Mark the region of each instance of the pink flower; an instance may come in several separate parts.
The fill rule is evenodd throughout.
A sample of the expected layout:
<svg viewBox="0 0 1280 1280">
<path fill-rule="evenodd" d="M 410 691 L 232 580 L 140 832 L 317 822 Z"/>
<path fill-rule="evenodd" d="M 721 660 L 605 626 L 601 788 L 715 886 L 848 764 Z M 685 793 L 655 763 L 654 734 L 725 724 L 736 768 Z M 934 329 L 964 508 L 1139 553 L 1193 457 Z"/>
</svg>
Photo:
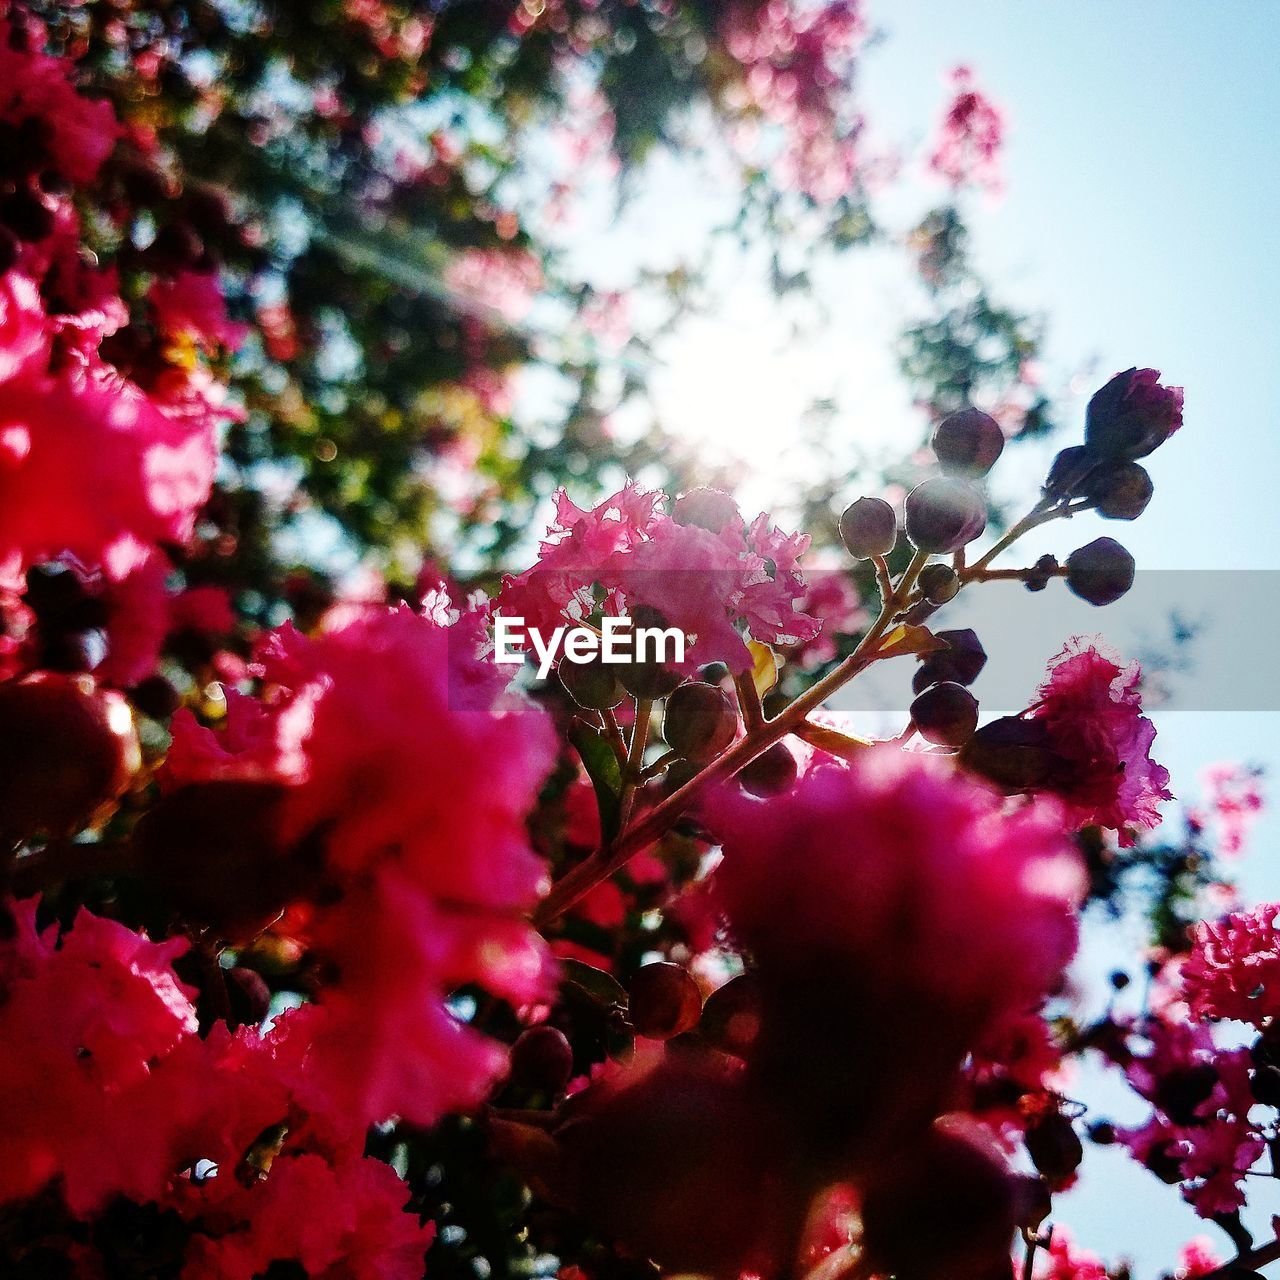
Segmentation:
<svg viewBox="0 0 1280 1280">
<path fill-rule="evenodd" d="M 1063 1226 L 1055 1226 L 1047 1249 L 1038 1258 L 1034 1274 L 1038 1280 L 1109 1280 L 1107 1269 L 1098 1256 L 1092 1252 L 1075 1246 L 1069 1233 Z"/>
<path fill-rule="evenodd" d="M 348 1159 L 332 1165 L 313 1153 L 277 1158 L 264 1184 L 246 1189 L 227 1174 L 214 1179 L 216 1212 L 204 1227 L 216 1235 L 194 1237 L 181 1280 L 251 1280 L 274 1271 L 272 1264 L 297 1264 L 308 1276 L 342 1276 L 346 1280 L 421 1280 L 425 1254 L 434 1236 L 434 1225 L 422 1226 L 414 1215 L 404 1211 L 409 1192 L 391 1168 L 372 1159 Z"/>
<path fill-rule="evenodd" d="M 444 273 L 445 284 L 467 304 L 491 309 L 510 322 L 519 321 L 526 316 L 544 282 L 541 266 L 532 254 L 517 250 L 488 250 L 473 248 L 463 251 L 450 262 Z"/>
<path fill-rule="evenodd" d="M 1133 844 L 1130 828 L 1152 829 L 1159 824 L 1159 801 L 1170 799 L 1168 771 L 1150 759 L 1150 748 L 1157 731 L 1143 714 L 1139 687 L 1141 672 L 1136 662 L 1124 668 L 1099 643 L 1076 636 L 1050 663 L 1047 681 L 1041 686 L 1037 703 L 1028 712 L 1029 719 L 1044 730 L 1048 748 L 1058 760 L 1048 786 L 1066 804 L 1068 821 L 1074 826 L 1094 824 L 1117 830 L 1123 848 Z"/>
<path fill-rule="evenodd" d="M 1266 904 L 1251 911 L 1232 914 L 1217 922 L 1202 921 L 1195 926 L 1192 951 L 1182 967 L 1183 994 L 1194 1015 L 1203 1018 L 1235 1019 L 1261 1028 L 1280 1013 L 1280 904 Z"/>
<path fill-rule="evenodd" d="M 506 692 L 501 669 L 475 656 L 477 618 L 467 615 L 451 627 L 407 609 L 344 608 L 333 628 L 309 640 L 288 626 L 274 633 L 258 658 L 266 688 L 260 700 L 229 696 L 228 730 L 218 735 L 178 713 L 165 785 L 228 779 L 277 782 L 285 789 L 278 834 L 299 864 L 298 888 L 309 943 L 335 976 L 322 990 L 304 1081 L 315 1110 L 326 1101 L 356 1127 L 397 1114 L 419 1124 L 433 1123 L 444 1111 L 477 1102 L 503 1068 L 504 1054 L 496 1043 L 460 1024 L 445 1003 L 458 986 L 474 982 L 519 1004 L 544 995 L 548 968 L 544 945 L 522 917 L 546 886 L 545 868 L 530 846 L 525 822 L 555 756 L 550 724 L 533 706 Z"/>
<path fill-rule="evenodd" d="M 715 877 L 735 937 L 764 965 L 809 972 L 817 953 L 828 969 L 858 975 L 857 982 L 971 1023 L 971 1034 L 999 1015 L 1032 1009 L 1052 986 L 1076 947 L 1075 917 L 1084 887 L 1082 867 L 1051 806 L 1026 805 L 1010 811 L 994 793 L 931 757 L 884 748 L 862 754 L 854 767 L 817 757 L 790 793 L 763 802 L 726 786 L 708 802 L 705 821 L 724 846 L 724 859 Z"/>
<path fill-rule="evenodd" d="M 1207 806 L 1209 814 L 1217 829 L 1216 851 L 1230 858 L 1243 854 L 1249 832 L 1264 808 L 1260 771 L 1235 763 L 1225 762 L 1208 767 L 1202 774 L 1202 783 L 1208 790 Z"/>
<path fill-rule="evenodd" d="M 994 191 L 1000 188 L 999 157 L 1004 137 L 1003 113 L 975 86 L 972 72 L 964 66 L 956 68 L 952 74 L 954 94 L 943 117 L 938 140 L 929 161 L 930 169 L 955 189 L 971 183 Z"/>
<path fill-rule="evenodd" d="M 1125 1072 L 1136 1091 L 1154 1104 L 1155 1112 L 1143 1127 L 1118 1133 L 1134 1157 L 1169 1182 L 1182 1181 L 1184 1196 L 1204 1218 L 1231 1212 L 1245 1204 L 1242 1182 L 1265 1148 L 1262 1133 L 1248 1118 L 1254 1103 L 1250 1078 L 1251 1059 L 1248 1049 L 1223 1050 L 1214 1045 L 1209 1026 L 1150 1017 L 1139 1028 L 1151 1045 L 1150 1050 L 1133 1058 Z"/>
<path fill-rule="evenodd" d="M 629 485 L 588 512 L 578 508 L 562 493 L 557 497 L 557 517 L 541 547 L 538 564 L 521 575 L 506 578 L 496 605 L 504 615 L 519 617 L 548 636 L 556 626 L 586 618 L 601 607 L 595 592 L 604 593 L 604 613 L 623 613 L 643 604 L 652 607 L 689 638 L 684 669 L 719 659 L 738 672 L 749 668 L 751 659 L 738 624 L 755 640 L 782 645 L 805 643 L 817 634 L 821 623 L 796 608 L 805 584 L 797 562 L 810 543 L 806 535 L 786 535 L 761 515 L 747 528 L 730 496 L 709 491 L 703 499 L 719 511 L 714 530 L 684 518 L 678 502 L 675 519 L 660 510 L 661 495 Z"/>
<path fill-rule="evenodd" d="M 56 926 L 39 933 L 35 925 L 35 902 L 11 906 L 17 932 L 0 954 L 3 978 L 0 1011 L 0 1123 L 6 1136 L 0 1161 L 0 1201 L 31 1196 L 54 1178 L 61 1178 L 64 1197 L 74 1213 L 91 1213 L 117 1193 L 143 1200 L 160 1195 L 172 1171 L 166 1129 L 148 1109 L 154 1067 L 197 1029 L 190 991 L 176 979 L 170 963 L 187 948 L 182 940 L 155 945 L 119 924 L 81 912 L 59 947 Z"/>
<path fill-rule="evenodd" d="M 0 16 L 0 121 L 17 126 L 34 123 L 33 146 L 38 147 L 35 170 L 52 169 L 73 184 L 91 183 L 121 133 L 110 103 L 93 101 L 79 94 L 72 85 L 73 67 L 69 61 L 15 47 L 11 40 L 11 22 Z M 28 24 L 28 41 L 36 31 L 44 35 L 38 24 Z"/>
<path fill-rule="evenodd" d="M 138 544 L 185 543 L 191 535 L 196 511 L 210 492 L 215 460 L 212 420 L 169 415 L 135 385 L 119 377 L 112 368 L 93 359 L 83 366 L 71 365 L 54 374 L 23 376 L 0 385 L 0 463 L 0 575 L 16 576 L 28 565 L 70 552 L 91 568 L 101 566 L 114 579 L 136 560 Z"/>
<path fill-rule="evenodd" d="M 1180 1251 L 1176 1274 L 1180 1280 L 1195 1280 L 1216 1270 L 1221 1264 L 1222 1260 L 1213 1247 L 1213 1242 L 1206 1236 L 1197 1236 L 1183 1245 Z"/>
<path fill-rule="evenodd" d="M 38 287 L 34 281 L 16 271 L 0 274 L 0 384 L 16 376 L 27 366 L 41 364 L 48 357 L 48 339 L 45 314 L 40 300 Z M 4 435 L 0 433 L 0 465 L 3 465 L 6 444 Z"/>
<path fill-rule="evenodd" d="M 228 320 L 226 302 L 221 291 L 216 273 L 184 270 L 170 279 L 158 279 L 152 284 L 149 297 L 159 327 L 166 334 L 187 334 L 209 351 L 221 347 L 232 352 L 241 345 L 248 333 L 248 326 Z"/>
<path fill-rule="evenodd" d="M 741 118 L 735 142 L 745 161 L 778 172 L 784 184 L 821 204 L 831 204 L 855 191 L 860 174 L 858 142 L 863 120 L 851 109 L 848 90 L 856 57 L 867 31 L 859 0 L 829 0 L 815 6 L 780 0 L 761 5 L 742 0 L 724 5 L 719 27 L 727 52 L 742 66 L 743 76 L 726 95 L 726 105 Z"/>
</svg>

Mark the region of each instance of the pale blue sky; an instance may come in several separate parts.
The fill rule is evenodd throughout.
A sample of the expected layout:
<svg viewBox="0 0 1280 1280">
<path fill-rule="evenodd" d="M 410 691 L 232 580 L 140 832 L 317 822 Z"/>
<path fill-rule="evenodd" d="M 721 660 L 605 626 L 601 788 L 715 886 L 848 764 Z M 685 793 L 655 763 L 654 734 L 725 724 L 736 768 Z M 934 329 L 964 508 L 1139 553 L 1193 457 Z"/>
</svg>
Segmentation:
<svg viewBox="0 0 1280 1280">
<path fill-rule="evenodd" d="M 1186 427 L 1150 464 L 1158 492 L 1146 515 L 1121 535 L 1142 567 L 1175 570 L 1280 569 L 1280 317 L 1279 166 L 1275 139 L 1280 113 L 1280 8 L 1270 0 L 951 0 L 899 4 L 882 14 L 888 40 L 866 63 L 864 87 L 871 108 L 922 132 L 931 124 L 936 78 L 955 61 L 971 61 L 983 85 L 1008 108 L 1007 196 L 974 221 L 983 264 L 1000 285 L 1051 316 L 1049 352 L 1064 368 L 1095 355 L 1103 376 L 1134 363 L 1154 365 L 1186 389 Z M 1078 1238 L 1109 1256 L 1127 1251 L 1145 1276 L 1172 1263 L 1178 1242 L 1197 1227 L 1173 1191 L 1132 1173 L 1125 1156 L 1113 1151 L 1090 1156 L 1093 1178 L 1062 1205 Z M 1186 713 L 1160 717 L 1159 755 L 1186 791 L 1204 763 L 1230 757 L 1258 760 L 1280 778 L 1280 717 L 1273 713 Z M 1279 822 L 1262 823 L 1241 880 L 1252 897 L 1280 897 Z M 1247 578 L 1266 599 L 1243 597 L 1225 628 L 1248 627 L 1251 614 L 1275 618 L 1279 575 Z M 1125 940 L 1096 929 L 1091 946 L 1123 953 Z M 1272 662 L 1275 642 L 1262 636 L 1257 661 Z M 1280 1209 L 1280 1196 L 1265 1186 L 1267 1210 Z"/>
</svg>

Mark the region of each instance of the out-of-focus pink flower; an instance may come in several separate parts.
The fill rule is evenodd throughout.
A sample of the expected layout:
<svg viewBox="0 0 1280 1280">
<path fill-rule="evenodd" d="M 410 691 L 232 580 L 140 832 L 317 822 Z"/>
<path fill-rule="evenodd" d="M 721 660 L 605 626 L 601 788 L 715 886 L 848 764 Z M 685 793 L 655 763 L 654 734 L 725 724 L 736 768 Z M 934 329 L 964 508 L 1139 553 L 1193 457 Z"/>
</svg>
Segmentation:
<svg viewBox="0 0 1280 1280">
<path fill-rule="evenodd" d="M 817 758 L 790 793 L 764 802 L 726 786 L 709 801 L 703 817 L 725 851 L 714 880 L 736 938 L 765 966 L 808 969 L 821 954 L 825 968 L 858 974 L 858 983 L 901 994 L 901 1000 L 967 1021 L 974 1036 L 998 1015 L 1023 1012 L 1039 1003 L 1073 953 L 1084 875 L 1078 856 L 1065 838 L 1054 806 L 1027 805 L 1010 811 L 995 794 L 933 758 L 889 748 L 865 752 L 853 767 Z"/>
<path fill-rule="evenodd" d="M 29 364 L 41 364 L 47 357 L 49 343 L 44 312 L 36 282 L 16 271 L 10 271 L 0 276 L 0 384 L 16 376 Z M 0 434 L 0 465 L 2 465 L 6 446 L 4 436 Z M 16 443 L 9 446 L 17 452 Z"/>
<path fill-rule="evenodd" d="M 1215 851 L 1227 857 L 1238 857 L 1244 852 L 1250 830 L 1263 811 L 1264 803 L 1260 771 L 1232 762 L 1224 762 L 1206 767 L 1201 776 L 1202 785 L 1207 791 L 1204 810 L 1195 810 L 1190 816 L 1199 829 L 1212 825 L 1216 833 Z"/>
<path fill-rule="evenodd" d="M 170 417 L 137 387 L 100 362 L 90 362 L 83 367 L 67 367 L 55 375 L 25 376 L 0 384 L 0 437 L 10 448 L 0 455 L 0 575 L 17 576 L 29 565 L 71 552 L 88 566 L 102 566 L 111 578 L 136 559 L 137 544 L 184 543 L 191 535 L 196 511 L 210 492 L 215 461 L 212 419 Z"/>
<path fill-rule="evenodd" d="M 786 654 L 788 661 L 798 662 L 803 669 L 812 669 L 832 660 L 837 654 L 837 637 L 857 634 L 869 624 L 871 619 L 848 573 L 842 568 L 810 564 L 804 566 L 805 589 L 796 602 L 797 610 L 820 621 L 821 629 L 813 638 L 788 649 Z"/>
<path fill-rule="evenodd" d="M 31 141 L 42 153 L 35 156 L 34 169 L 55 171 L 74 184 L 91 182 L 114 146 L 121 130 L 109 102 L 91 100 L 78 93 L 72 83 L 72 65 L 67 61 L 21 47 L 21 42 L 11 42 L 11 22 L 0 16 L 0 120 L 10 125 L 34 127 Z M 28 25 L 29 32 L 39 27 Z"/>
<path fill-rule="evenodd" d="M 0 956 L 4 981 L 0 1017 L 0 1116 L 6 1137 L 0 1163 L 0 1200 L 22 1199 L 60 1176 L 67 1204 L 77 1213 L 93 1212 L 118 1193 L 143 1201 L 160 1196 L 172 1171 L 166 1129 L 147 1114 L 148 1086 L 153 1067 L 197 1028 L 189 991 L 173 975 L 171 961 L 187 948 L 182 940 L 153 944 L 122 926 L 81 911 L 72 929 L 58 942 L 56 927 L 37 933 L 34 901 L 10 906 L 17 931 Z"/>
<path fill-rule="evenodd" d="M 230 351 L 237 349 L 248 334 L 248 326 L 229 321 L 225 300 L 215 273 L 184 270 L 170 279 L 157 279 L 152 285 L 149 296 L 159 326 L 166 334 L 188 334 L 208 350 L 222 347 Z"/>
<path fill-rule="evenodd" d="M 1197 1017 L 1239 1020 L 1260 1027 L 1280 1014 L 1280 904 L 1266 904 L 1251 911 L 1234 913 L 1217 922 L 1203 921 L 1195 926 L 1192 950 L 1182 967 L 1183 994 L 1192 1011 Z"/>
<path fill-rule="evenodd" d="M 1075 826 L 1094 824 L 1117 830 L 1122 847 L 1134 843 L 1130 828 L 1151 829 L 1159 824 L 1159 801 L 1170 799 L 1168 771 L 1149 757 L 1156 730 L 1143 714 L 1139 687 L 1141 672 L 1136 662 L 1122 669 L 1115 656 L 1096 639 L 1075 638 L 1050 663 L 1047 681 L 1041 686 L 1037 703 L 1028 711 L 1029 718 L 1043 727 L 1049 749 L 1058 760 L 1048 787 L 1066 803 L 1068 821 Z"/>
<path fill-rule="evenodd" d="M 859 0 L 830 0 L 814 6 L 790 0 L 773 0 L 763 5 L 747 0 L 737 0 L 723 7 L 719 32 L 730 55 L 742 66 L 743 76 L 726 95 L 725 105 L 741 119 L 735 141 L 745 160 L 774 170 L 785 184 L 821 204 L 830 204 L 855 190 L 859 176 L 858 140 L 863 121 L 850 104 L 850 88 L 854 59 L 867 31 Z M 781 137 L 781 145 L 770 146 L 769 132 Z M 764 122 L 770 129 L 757 129 L 757 121 Z"/>
<path fill-rule="evenodd" d="M 433 1224 L 421 1225 L 414 1214 L 404 1212 L 409 1190 L 391 1168 L 372 1159 L 348 1159 L 332 1164 L 318 1156 L 304 1153 L 276 1159 L 264 1184 L 244 1188 L 229 1175 L 218 1176 L 209 1189 L 215 1212 L 210 1214 L 217 1236 L 195 1235 L 181 1280 L 250 1280 L 271 1272 L 273 1264 L 297 1264 L 307 1276 L 340 1275 L 355 1280 L 419 1280 L 435 1229 Z"/>
<path fill-rule="evenodd" d="M 1134 1089 L 1156 1108 L 1147 1124 L 1117 1134 L 1134 1158 L 1167 1180 L 1183 1182 L 1183 1196 L 1204 1218 L 1235 1211 L 1245 1203 L 1243 1185 L 1247 1172 L 1266 1149 L 1261 1131 L 1248 1118 L 1254 1103 L 1250 1081 L 1251 1058 L 1248 1049 L 1224 1050 L 1215 1046 L 1209 1025 L 1149 1017 L 1138 1028 L 1151 1047 L 1131 1058 L 1125 1073 Z"/>
<path fill-rule="evenodd" d="M 1003 114 L 988 97 L 978 89 L 969 68 L 962 66 L 954 70 L 951 77 L 953 95 L 944 114 L 936 143 L 929 162 L 930 169 L 954 188 L 970 185 L 981 186 L 995 192 L 1001 185 L 999 162 L 1005 127 Z"/>
<path fill-rule="evenodd" d="M 532 254 L 514 249 L 486 250 L 466 249 L 451 261 L 444 273 L 445 285 L 466 302 L 490 308 L 512 322 L 524 319 L 544 281 L 541 266 Z"/>
<path fill-rule="evenodd" d="M 1092 1252 L 1076 1246 L 1066 1228 L 1056 1224 L 1053 1230 L 1048 1248 L 1039 1254 L 1034 1273 L 1036 1280 L 1108 1280 L 1108 1272 L 1100 1258 Z"/>
<path fill-rule="evenodd" d="M 356 1127 L 396 1114 L 427 1125 L 446 1110 L 477 1101 L 504 1066 L 499 1045 L 458 1022 L 445 1005 L 450 992 L 471 981 L 520 1003 L 543 995 L 548 971 L 543 943 L 522 918 L 546 885 L 545 866 L 530 847 L 525 822 L 555 755 L 550 723 L 535 707 L 507 691 L 502 669 L 475 656 L 482 618 L 467 613 L 451 626 L 408 610 L 349 606 L 338 612 L 333 628 L 309 640 L 288 626 L 274 633 L 258 656 L 265 696 L 256 700 L 228 693 L 227 729 L 221 735 L 199 727 L 182 711 L 175 717 L 174 741 L 162 780 L 168 785 L 229 779 L 275 781 L 286 788 L 280 835 L 286 847 L 313 848 L 323 888 L 306 907 L 308 941 L 337 973 L 321 992 L 305 1080 L 317 1099 L 327 1099 Z"/>
<path fill-rule="evenodd" d="M 1180 1251 L 1175 1275 L 1178 1280 L 1195 1280 L 1216 1270 L 1221 1264 L 1222 1260 L 1213 1247 L 1213 1243 L 1208 1236 L 1197 1236 L 1183 1245 Z"/>
</svg>

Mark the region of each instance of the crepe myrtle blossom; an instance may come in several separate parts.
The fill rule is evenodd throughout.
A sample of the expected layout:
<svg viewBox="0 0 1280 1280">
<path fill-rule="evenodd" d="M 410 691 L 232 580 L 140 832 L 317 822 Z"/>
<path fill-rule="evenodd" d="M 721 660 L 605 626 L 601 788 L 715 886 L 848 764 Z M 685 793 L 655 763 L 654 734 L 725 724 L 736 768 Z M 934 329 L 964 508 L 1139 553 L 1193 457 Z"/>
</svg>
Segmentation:
<svg viewBox="0 0 1280 1280">
<path fill-rule="evenodd" d="M 1001 111 L 976 87 L 972 71 L 961 65 L 952 72 L 953 95 L 944 114 L 937 141 L 929 162 L 929 169 L 955 189 L 971 183 L 994 192 L 1000 189 L 999 159 L 1005 131 L 1005 123 Z"/>
<path fill-rule="evenodd" d="M 239 869 L 233 842 L 204 869 L 211 886 L 195 885 L 191 909 L 216 906 L 219 877 L 235 876 L 239 901 L 253 897 L 267 919 L 290 905 L 302 939 L 331 977 L 319 990 L 307 1088 L 342 1102 L 350 1123 L 362 1125 L 399 1115 L 424 1125 L 480 1099 L 505 1066 L 501 1045 L 454 1019 L 446 999 L 461 984 L 472 981 L 518 1004 L 546 995 L 550 970 L 546 946 L 522 917 L 546 888 L 546 869 L 530 845 L 525 822 L 555 756 L 549 719 L 507 688 L 505 673 L 478 655 L 484 631 L 478 614 L 456 616 L 437 601 L 423 613 L 366 606 L 343 610 L 313 639 L 287 626 L 271 634 L 258 652 L 259 696 L 232 695 L 223 732 L 201 727 L 187 711 L 174 716 L 174 741 L 161 778 L 172 808 L 194 801 L 210 785 L 269 789 L 270 830 L 260 857 Z M 154 871 L 165 876 L 167 863 L 161 841 Z"/>
<path fill-rule="evenodd" d="M 1181 968 L 1184 997 L 1193 1013 L 1202 1018 L 1232 1019 L 1263 1028 L 1280 1014 L 1280 904 L 1271 903 L 1227 916 L 1218 921 L 1202 921 L 1194 927 L 1192 951 Z"/>
<path fill-rule="evenodd" d="M 817 752 L 792 791 L 764 802 L 727 785 L 708 801 L 703 817 L 725 851 L 715 882 L 734 937 L 764 966 L 804 967 L 816 951 L 845 969 L 967 1021 L 975 1033 L 1001 1015 L 1033 1008 L 1054 983 L 1076 947 L 1075 915 L 1085 885 L 1082 864 L 1064 835 L 1054 803 L 1008 805 L 999 795 L 935 757 L 882 747 L 865 753 L 852 766 Z"/>
<path fill-rule="evenodd" d="M 1159 802 L 1171 799 L 1168 771 L 1150 757 L 1156 727 L 1142 714 L 1141 669 L 1136 662 L 1121 667 L 1119 657 L 1097 637 L 1073 637 L 1051 661 L 1035 702 L 1021 716 L 1000 718 L 979 729 L 961 754 L 965 762 L 1010 790 L 1053 794 L 1064 804 L 1063 814 L 1072 831 L 1091 824 L 1116 830 L 1121 848 L 1132 847 L 1136 830 L 1151 830 L 1160 823 Z"/>
<path fill-rule="evenodd" d="M 666 624 L 688 637 L 683 662 L 675 664 L 683 672 L 717 659 L 739 673 L 752 666 L 746 638 L 787 648 L 816 637 L 822 623 L 798 608 L 806 583 L 798 562 L 811 542 L 807 535 L 783 533 L 762 514 L 747 525 L 730 495 L 704 488 L 681 495 L 666 514 L 664 495 L 629 484 L 590 510 L 577 508 L 563 491 L 556 497 L 556 517 L 540 547 L 537 562 L 522 574 L 506 577 L 496 601 L 496 611 L 550 637 L 564 623 L 579 625 L 597 618 L 635 613 L 638 605 L 656 610 Z"/>
<path fill-rule="evenodd" d="M 1245 1176 L 1266 1150 L 1263 1131 L 1250 1115 L 1256 1104 L 1249 1075 L 1252 1063 L 1249 1049 L 1222 1049 L 1216 1045 L 1210 1025 L 1150 1016 L 1135 1027 L 1138 1036 L 1148 1047 L 1134 1054 L 1124 1069 L 1132 1088 L 1153 1105 L 1153 1113 L 1144 1125 L 1119 1131 L 1118 1138 L 1135 1159 L 1167 1181 L 1183 1183 L 1183 1196 L 1203 1218 L 1233 1212 L 1245 1205 Z"/>
</svg>

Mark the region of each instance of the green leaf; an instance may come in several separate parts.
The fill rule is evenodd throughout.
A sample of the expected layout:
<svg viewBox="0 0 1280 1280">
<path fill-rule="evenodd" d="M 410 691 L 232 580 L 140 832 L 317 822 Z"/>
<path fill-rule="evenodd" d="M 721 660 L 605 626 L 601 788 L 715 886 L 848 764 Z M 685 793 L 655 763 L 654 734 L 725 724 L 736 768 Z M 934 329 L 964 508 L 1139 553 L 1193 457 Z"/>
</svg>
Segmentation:
<svg viewBox="0 0 1280 1280">
<path fill-rule="evenodd" d="M 620 812 L 620 798 L 622 787 L 621 765 L 613 748 L 603 734 L 581 719 L 575 719 L 570 730 L 570 738 L 595 789 L 603 842 L 608 843 L 617 834 Z"/>
<path fill-rule="evenodd" d="M 576 988 L 594 1003 L 606 1009 L 627 1006 L 628 996 L 624 987 L 607 972 L 571 958 L 562 958 L 558 960 L 562 982 Z"/>
</svg>

